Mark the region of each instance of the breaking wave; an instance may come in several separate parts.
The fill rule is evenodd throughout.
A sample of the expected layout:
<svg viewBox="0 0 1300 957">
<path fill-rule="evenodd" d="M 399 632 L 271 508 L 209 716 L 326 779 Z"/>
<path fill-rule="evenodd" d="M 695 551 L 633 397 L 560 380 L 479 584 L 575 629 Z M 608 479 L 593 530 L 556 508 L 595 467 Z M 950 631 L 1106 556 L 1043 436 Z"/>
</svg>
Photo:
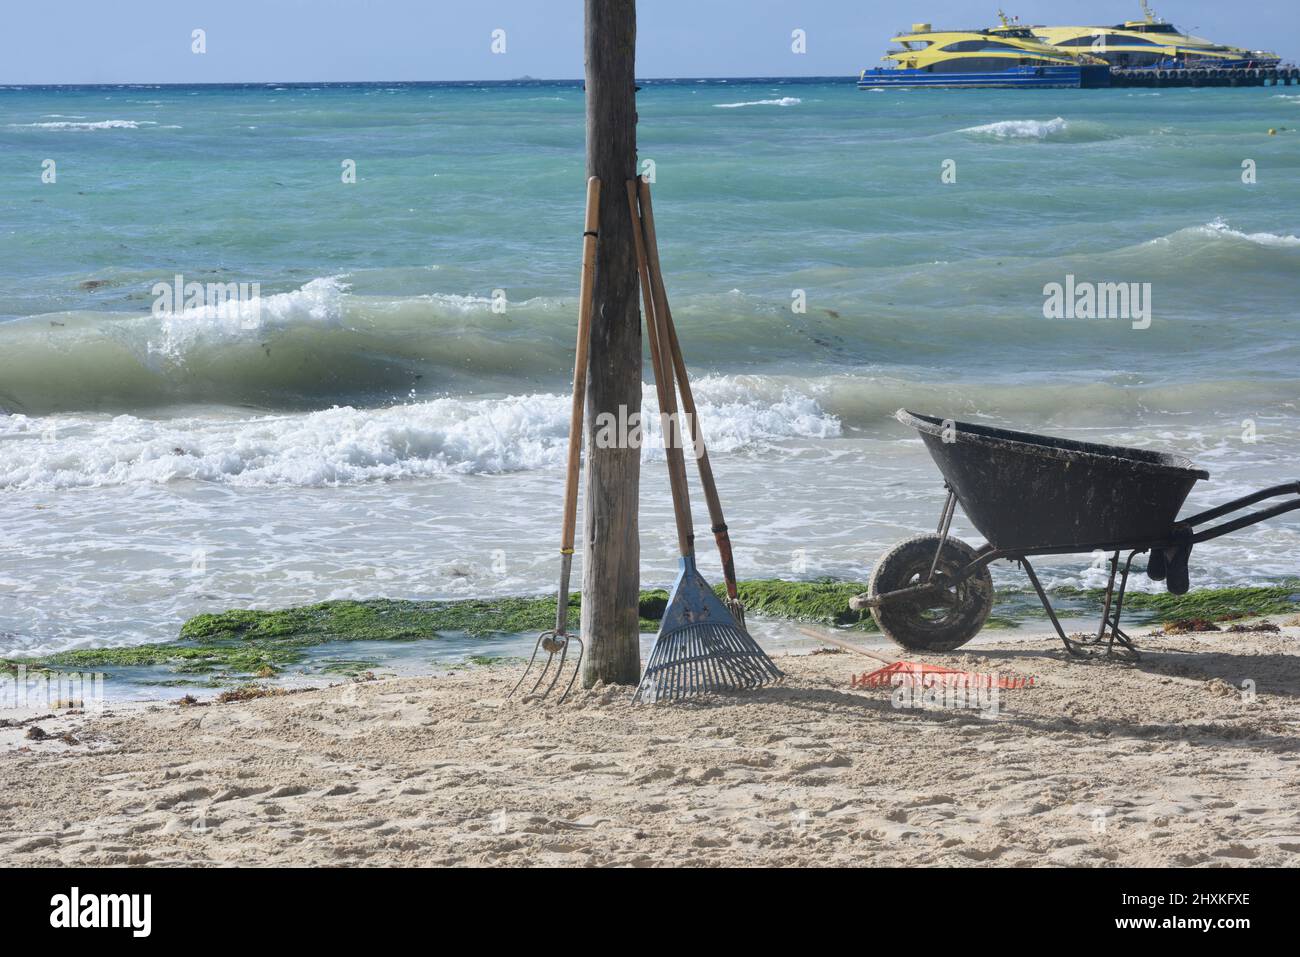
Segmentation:
<svg viewBox="0 0 1300 957">
<path fill-rule="evenodd" d="M 1217 219 L 1209 223 L 1184 231 L 1195 236 L 1248 243 L 1259 246 L 1282 248 L 1300 248 L 1300 237 L 1266 232 L 1248 233 L 1234 229 L 1221 219 Z"/>
<path fill-rule="evenodd" d="M 237 486 L 310 487 L 464 474 L 491 474 L 562 467 L 567 446 L 570 400 L 565 394 L 533 394 L 480 399 L 448 398 L 371 410 L 341 407 L 304 414 L 151 419 L 129 415 L 96 418 L 57 416 L 36 418 L 19 415 L 0 419 L 0 490 L 48 490 L 193 481 Z M 764 448 L 793 439 L 820 439 L 840 435 L 840 422 L 809 395 L 778 386 L 775 390 L 739 379 L 705 377 L 696 383 L 701 416 L 710 450 L 722 453 Z M 652 436 L 642 451 L 646 459 L 662 458 L 662 449 Z M 653 390 L 647 390 L 645 412 L 654 416 Z"/>
<path fill-rule="evenodd" d="M 7 124 L 11 128 L 83 131 L 113 129 L 137 129 L 143 126 L 158 125 L 152 121 L 115 120 L 91 121 L 63 120 L 25 124 Z"/>
<path fill-rule="evenodd" d="M 191 306 L 158 315 L 158 337 L 148 341 L 149 352 L 177 361 L 206 343 L 229 341 L 251 331 L 263 337 L 267 332 L 301 323 L 323 326 L 338 322 L 342 316 L 342 297 L 348 286 L 336 277 L 314 279 L 299 290 L 247 299 L 235 298 L 222 300 L 214 305 Z"/>
<path fill-rule="evenodd" d="M 1206 353 L 1254 363 L 1254 343 L 1271 340 L 1280 317 L 1269 309 L 1242 314 L 1230 324 L 1219 321 L 1226 304 L 1212 277 L 1227 274 L 1246 288 L 1272 288 L 1299 265 L 1300 238 L 1285 231 L 1247 231 L 1216 220 L 1081 253 L 1052 257 L 991 257 L 876 270 L 840 292 L 825 292 L 805 314 L 793 314 L 787 298 L 764 289 L 683 294 L 674 303 L 692 364 L 707 372 L 756 374 L 885 371 L 921 382 L 936 369 L 960 369 L 974 377 L 1002 376 L 1014 353 L 1014 369 L 1041 369 L 1062 348 L 1084 348 L 1100 368 L 1146 368 L 1148 381 L 1162 376 L 1169 356 L 1180 355 L 1191 327 Z M 287 411 L 320 410 L 334 405 L 379 406 L 445 396 L 563 392 L 572 367 L 575 302 L 572 297 L 538 296 L 511 303 L 500 313 L 490 298 L 455 294 L 358 295 L 340 277 L 321 277 L 297 288 L 215 306 L 171 311 L 45 313 L 0 323 L 0 413 L 127 412 L 204 404 Z M 1142 277 L 1162 290 L 1206 285 L 1204 306 L 1181 304 L 1144 343 L 1140 364 L 1126 344 L 1079 324 L 1054 327 L 1046 336 L 1041 325 L 1042 288 L 1068 274 L 1094 279 Z M 148 285 L 123 291 L 121 301 L 150 300 Z M 922 315 L 913 303 L 930 303 Z M 1286 359 L 1285 344 L 1274 358 Z"/>
<path fill-rule="evenodd" d="M 974 137 L 996 141 L 1050 141 L 1086 142 L 1108 139 L 1113 135 L 1098 123 L 1071 121 L 1059 116 L 1049 120 L 1005 120 L 961 129 L 958 132 Z"/>
<path fill-rule="evenodd" d="M 796 105 L 802 103 L 801 99 L 797 97 L 783 97 L 775 99 L 768 99 L 718 104 L 714 104 L 715 108 L 723 108 L 730 109 L 761 105 L 776 106 L 782 107 Z"/>
</svg>

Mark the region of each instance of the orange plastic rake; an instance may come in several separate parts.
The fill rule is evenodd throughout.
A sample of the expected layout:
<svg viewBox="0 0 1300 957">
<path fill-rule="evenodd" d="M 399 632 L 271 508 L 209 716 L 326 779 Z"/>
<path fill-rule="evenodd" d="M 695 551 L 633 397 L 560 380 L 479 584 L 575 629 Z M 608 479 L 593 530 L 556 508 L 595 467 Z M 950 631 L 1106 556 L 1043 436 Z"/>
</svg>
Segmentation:
<svg viewBox="0 0 1300 957">
<path fill-rule="evenodd" d="M 956 670 L 934 665 L 903 661 L 896 661 L 874 671 L 853 677 L 850 685 L 851 689 L 904 686 L 929 687 L 989 688 L 995 686 L 1003 690 L 1015 690 L 1032 687 L 1035 679 L 1031 676 L 1005 676 Z"/>
<path fill-rule="evenodd" d="M 852 678 L 851 689 L 893 687 L 897 685 L 978 688 L 997 687 L 1003 690 L 1016 690 L 1034 686 L 1035 678 L 1022 676 L 1004 676 L 955 670 L 936 665 L 890 659 L 854 644 L 843 640 L 823 629 L 801 625 L 797 630 L 809 637 L 885 663 L 884 667 Z"/>
</svg>

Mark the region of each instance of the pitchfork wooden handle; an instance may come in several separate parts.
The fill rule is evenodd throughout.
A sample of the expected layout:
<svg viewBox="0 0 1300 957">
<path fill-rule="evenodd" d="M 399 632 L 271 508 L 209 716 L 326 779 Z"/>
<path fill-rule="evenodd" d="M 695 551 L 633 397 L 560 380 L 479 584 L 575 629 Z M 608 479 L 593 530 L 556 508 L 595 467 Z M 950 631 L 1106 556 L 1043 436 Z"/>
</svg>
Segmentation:
<svg viewBox="0 0 1300 957">
<path fill-rule="evenodd" d="M 572 553 L 575 539 L 578 482 L 583 431 L 586 386 L 599 214 L 600 181 L 596 176 L 588 179 L 580 283 L 578 328 L 574 370 L 561 550 L 566 554 Z"/>
</svg>

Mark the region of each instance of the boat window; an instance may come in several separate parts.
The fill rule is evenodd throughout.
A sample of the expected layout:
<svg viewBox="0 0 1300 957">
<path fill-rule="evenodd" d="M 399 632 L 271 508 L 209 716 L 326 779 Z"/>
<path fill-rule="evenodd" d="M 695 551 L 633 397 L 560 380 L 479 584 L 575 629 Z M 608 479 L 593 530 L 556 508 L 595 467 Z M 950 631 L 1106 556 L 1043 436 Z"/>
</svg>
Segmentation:
<svg viewBox="0 0 1300 957">
<path fill-rule="evenodd" d="M 1008 50 L 1020 52 L 1023 48 L 1012 45 L 991 40 L 966 40 L 955 42 L 941 48 L 942 52 L 966 52 L 985 51 Z"/>
<path fill-rule="evenodd" d="M 1122 34 L 1109 33 L 1099 36 L 1087 35 L 1060 41 L 1053 45 L 1060 47 L 1085 47 L 1103 43 L 1109 46 L 1152 46 L 1161 45 L 1144 38 Z"/>
<path fill-rule="evenodd" d="M 991 57 L 963 56 L 939 61 L 927 69 L 934 73 L 955 73 L 966 74 L 979 72 L 1000 73 L 1016 66 L 1050 66 L 1057 67 L 1065 65 L 1061 62 L 1032 57 L 1015 59 Z"/>
</svg>

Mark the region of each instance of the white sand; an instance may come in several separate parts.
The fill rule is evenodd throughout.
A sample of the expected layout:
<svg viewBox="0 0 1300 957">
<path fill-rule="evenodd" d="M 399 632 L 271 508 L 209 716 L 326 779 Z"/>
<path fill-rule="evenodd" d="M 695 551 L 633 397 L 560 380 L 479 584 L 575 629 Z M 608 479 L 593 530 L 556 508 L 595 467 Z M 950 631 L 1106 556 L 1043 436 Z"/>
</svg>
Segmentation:
<svg viewBox="0 0 1300 957">
<path fill-rule="evenodd" d="M 25 738 L 27 725 L 0 729 L 0 864 L 594 864 L 1294 865 L 1300 862 L 1300 641 L 1293 626 L 1280 634 L 1219 634 L 1140 639 L 1147 656 L 1138 667 L 1070 662 L 1049 638 L 981 646 L 977 654 L 932 658 L 934 663 L 1036 676 L 1035 688 L 1001 693 L 997 716 L 953 709 L 897 710 L 887 690 L 850 691 L 850 677 L 877 664 L 845 653 L 780 658 L 789 680 L 781 687 L 676 706 L 632 707 L 627 688 L 586 691 L 561 707 L 505 701 L 517 667 L 480 668 L 447 677 L 381 680 L 240 703 L 139 708 L 37 722 L 53 734 L 71 728 L 75 743 Z M 1238 686 L 1255 682 L 1253 702 Z"/>
</svg>

